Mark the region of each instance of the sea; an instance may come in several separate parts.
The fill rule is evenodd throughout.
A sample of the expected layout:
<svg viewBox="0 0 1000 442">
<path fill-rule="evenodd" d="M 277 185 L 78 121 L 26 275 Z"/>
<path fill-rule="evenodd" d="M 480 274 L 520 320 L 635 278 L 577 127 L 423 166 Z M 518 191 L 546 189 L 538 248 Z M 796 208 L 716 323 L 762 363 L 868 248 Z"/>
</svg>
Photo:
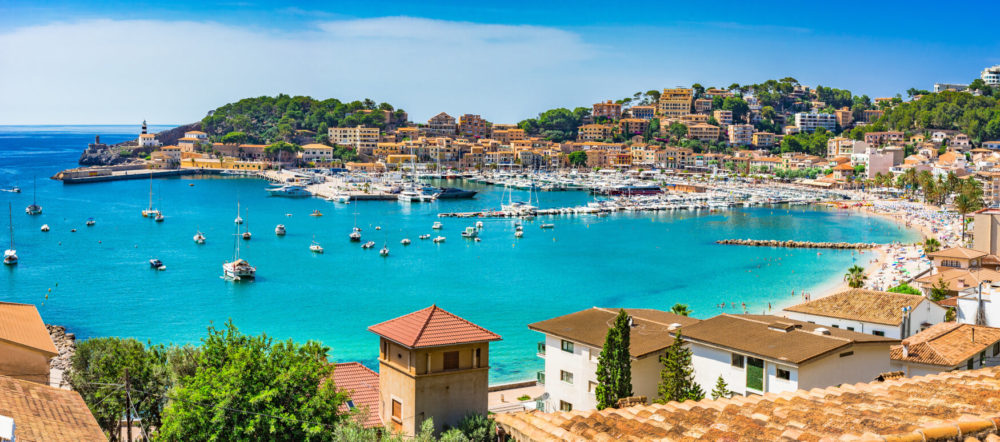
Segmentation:
<svg viewBox="0 0 1000 442">
<path fill-rule="evenodd" d="M 460 232 L 476 220 L 437 217 L 438 213 L 500 208 L 503 188 L 461 181 L 443 183 L 479 191 L 475 199 L 414 203 L 377 201 L 342 204 L 313 198 L 295 199 L 268 196 L 264 180 L 238 177 L 204 176 L 67 185 L 49 178 L 60 170 L 76 166 L 80 153 L 98 134 L 106 144 L 137 138 L 138 126 L 0 126 L 0 188 L 21 187 L 22 193 L 0 192 L 3 213 L 10 202 L 19 264 L 0 269 L 0 300 L 35 304 L 46 323 L 64 325 L 80 339 L 105 336 L 131 337 L 152 343 L 197 344 L 211 325 L 218 327 L 230 320 L 243 332 L 299 342 L 316 339 L 330 348 L 330 361 L 360 361 L 377 370 L 378 339 L 367 327 L 435 304 L 502 336 L 491 348 L 491 384 L 532 379 L 545 363 L 535 353 L 542 334 L 529 330 L 528 324 L 592 307 L 669 309 L 676 303 L 687 304 L 695 317 L 705 318 L 721 313 L 772 313 L 840 280 L 849 266 L 869 263 L 874 254 L 845 251 L 746 247 L 715 244 L 725 238 L 863 242 L 917 241 L 919 235 L 885 219 L 818 207 L 754 207 L 717 212 L 625 213 L 602 217 L 584 215 L 544 217 L 524 223 L 524 238 L 515 238 L 513 220 L 485 220 L 479 243 L 461 238 Z M 221 279 L 222 263 L 232 258 L 236 241 L 243 257 L 257 267 L 257 281 L 235 283 Z M 595 198 L 584 191 L 537 193 L 541 208 L 584 204 Z M 356 221 L 376 247 L 365 251 L 347 238 Z M 149 202 L 151 187 L 153 204 L 167 217 L 161 224 L 140 215 Z M 237 203 L 253 239 L 236 239 Z M 41 216 L 28 216 L 23 209 L 35 200 L 45 209 Z M 447 237 L 443 244 L 417 239 L 422 233 Z M 7 217 L 3 217 L 0 245 L 8 244 Z M 149 259 L 161 259 L 167 270 L 151 270 Z M 312 240 L 323 245 L 325 254 L 310 253 Z M 192 238 L 200 230 L 208 240 L 198 246 Z M 275 236 L 275 225 L 285 224 L 287 236 Z M 515 191 L 514 199 L 528 199 L 528 191 Z M 387 258 L 378 255 L 383 244 L 391 250 Z M 431 230 L 435 220 L 444 222 L 442 231 Z M 413 240 L 409 247 L 399 244 L 404 237 Z M 555 224 L 553 229 L 541 229 L 542 222 Z M 323 217 L 309 216 L 318 209 Z"/>
</svg>

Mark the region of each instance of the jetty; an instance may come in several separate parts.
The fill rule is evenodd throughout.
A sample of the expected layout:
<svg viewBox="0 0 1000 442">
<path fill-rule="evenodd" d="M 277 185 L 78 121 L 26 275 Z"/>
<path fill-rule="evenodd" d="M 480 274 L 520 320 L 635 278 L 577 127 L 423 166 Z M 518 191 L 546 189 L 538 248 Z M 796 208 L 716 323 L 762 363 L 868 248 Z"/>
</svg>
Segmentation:
<svg viewBox="0 0 1000 442">
<path fill-rule="evenodd" d="M 858 243 L 836 242 L 819 242 L 799 241 L 789 240 L 785 241 L 775 240 L 733 239 L 725 239 L 716 241 L 717 244 L 730 245 L 736 245 L 766 247 L 771 247 L 829 249 L 871 249 L 879 247 L 881 244 L 873 243 Z"/>
<path fill-rule="evenodd" d="M 194 175 L 215 175 L 220 174 L 222 170 L 210 169 L 151 169 L 143 167 L 125 166 L 118 166 L 114 167 L 92 167 L 63 170 L 50 178 L 61 181 L 65 184 L 79 184 L 114 181 L 141 179 L 170 177 Z"/>
</svg>

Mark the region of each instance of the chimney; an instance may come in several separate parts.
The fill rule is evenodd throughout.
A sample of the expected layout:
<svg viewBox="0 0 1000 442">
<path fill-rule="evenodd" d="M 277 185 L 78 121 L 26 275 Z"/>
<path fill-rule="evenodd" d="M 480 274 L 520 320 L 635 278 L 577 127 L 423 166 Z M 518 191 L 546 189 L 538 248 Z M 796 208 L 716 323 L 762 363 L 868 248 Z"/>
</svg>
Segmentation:
<svg viewBox="0 0 1000 442">
<path fill-rule="evenodd" d="M 0 415 L 0 441 L 4 441 L 4 442 L 17 440 L 15 438 L 16 426 L 13 418 L 4 415 Z"/>
<path fill-rule="evenodd" d="M 901 342 L 902 346 L 902 354 L 903 358 L 909 357 L 908 356 L 908 348 L 910 344 L 910 340 L 905 339 Z"/>
</svg>

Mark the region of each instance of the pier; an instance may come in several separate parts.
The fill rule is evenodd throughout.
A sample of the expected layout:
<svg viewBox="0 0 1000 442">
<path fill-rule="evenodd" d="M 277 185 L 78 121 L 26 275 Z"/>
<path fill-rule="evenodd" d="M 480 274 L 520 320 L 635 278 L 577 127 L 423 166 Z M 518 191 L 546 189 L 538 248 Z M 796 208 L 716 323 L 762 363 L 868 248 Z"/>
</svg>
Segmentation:
<svg viewBox="0 0 1000 442">
<path fill-rule="evenodd" d="M 876 243 L 857 243 L 835 242 L 815 242 L 787 240 L 788 241 L 770 240 L 734 239 L 717 240 L 716 244 L 768 247 L 803 248 L 847 249 L 872 249 L 880 246 Z"/>
<path fill-rule="evenodd" d="M 52 179 L 59 180 L 66 184 L 79 184 L 114 181 L 156 178 L 197 175 L 215 175 L 220 174 L 222 170 L 210 169 L 162 169 L 128 168 L 117 169 L 111 168 L 85 168 L 83 169 L 73 169 L 61 171 L 52 177 Z"/>
</svg>

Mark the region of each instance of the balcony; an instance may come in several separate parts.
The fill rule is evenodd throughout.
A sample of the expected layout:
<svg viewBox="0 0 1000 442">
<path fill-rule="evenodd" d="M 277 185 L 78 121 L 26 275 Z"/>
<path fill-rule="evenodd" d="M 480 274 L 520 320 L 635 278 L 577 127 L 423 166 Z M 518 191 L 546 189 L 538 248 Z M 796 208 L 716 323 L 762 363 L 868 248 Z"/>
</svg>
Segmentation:
<svg viewBox="0 0 1000 442">
<path fill-rule="evenodd" d="M 537 345 L 537 356 L 540 357 L 544 358 L 546 354 L 546 347 L 544 342 L 538 342 Z"/>
<path fill-rule="evenodd" d="M 545 383 L 545 372 L 543 371 L 538 371 L 536 374 L 537 382 L 542 385 L 546 384 Z"/>
</svg>

